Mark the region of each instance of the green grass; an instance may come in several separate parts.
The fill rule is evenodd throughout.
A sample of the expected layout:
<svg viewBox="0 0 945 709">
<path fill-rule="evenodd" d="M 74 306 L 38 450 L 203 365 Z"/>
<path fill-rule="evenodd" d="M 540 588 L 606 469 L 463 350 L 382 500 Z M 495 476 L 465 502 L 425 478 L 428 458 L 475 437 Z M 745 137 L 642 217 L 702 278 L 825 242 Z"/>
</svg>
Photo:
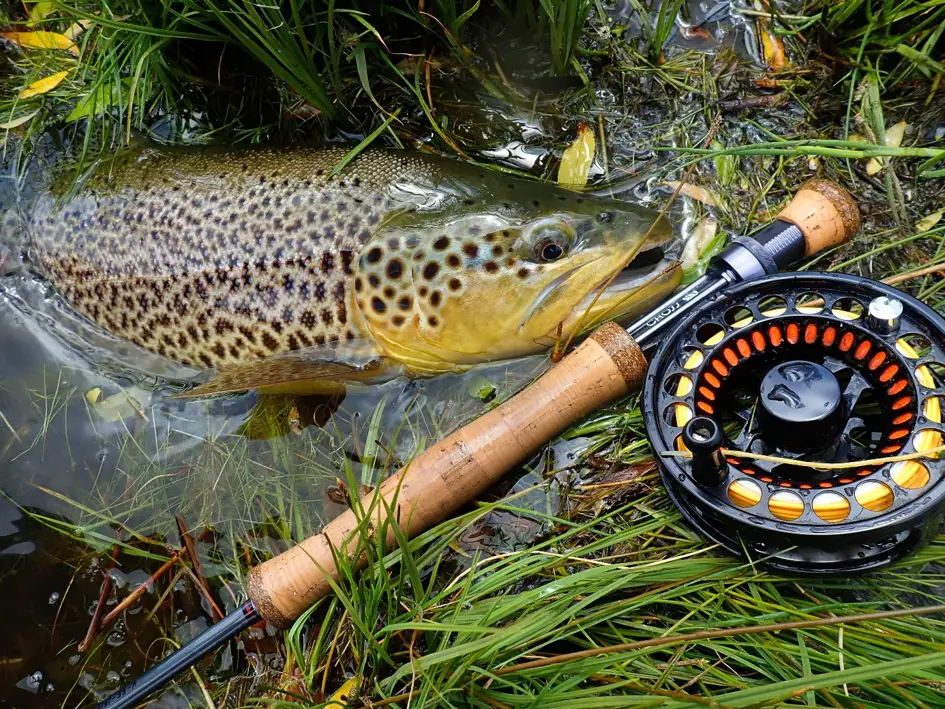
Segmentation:
<svg viewBox="0 0 945 709">
<path fill-rule="evenodd" d="M 38 112 L 6 135 L 7 149 L 28 151 L 60 128 L 74 155 L 90 159 L 139 132 L 174 142 L 305 140 L 340 134 L 488 160 L 482 151 L 522 140 L 521 124 L 537 126 L 528 144 L 543 155 L 530 174 L 550 178 L 578 119 L 596 127 L 602 167 L 593 189 L 677 178 L 693 164 L 692 182 L 718 195 L 718 207 L 687 201 L 689 223 L 716 219 L 720 233 L 749 233 L 768 221 L 805 179 L 818 174 L 838 179 L 855 194 L 865 212 L 864 230 L 852 244 L 822 254 L 803 266 L 883 278 L 945 262 L 945 220 L 920 230 L 918 222 L 940 209 L 945 147 L 935 132 L 943 120 L 941 52 L 945 5 L 941 0 L 870 3 L 853 0 L 777 5 L 769 19 L 792 60 L 772 88 L 757 85 L 764 68 L 724 48 L 714 53 L 678 46 L 677 2 L 633 5 L 646 22 L 626 16 L 603 23 L 608 6 L 598 2 L 412 2 L 249 2 L 244 0 L 83 3 L 68 1 L 42 23 L 54 32 L 88 19 L 78 60 L 62 52 L 10 50 L 14 67 L 0 86 L 0 122 Z M 794 628 L 792 622 L 941 603 L 945 537 L 886 571 L 862 577 L 816 580 L 771 574 L 714 550 L 686 526 L 660 487 L 634 398 L 579 423 L 504 489 L 459 517 L 391 550 L 364 541 L 371 564 L 359 575 L 347 566 L 335 593 L 278 640 L 247 647 L 281 657 L 280 668 L 217 673 L 217 657 L 197 667 L 215 705 L 319 705 L 352 676 L 358 701 L 408 706 L 543 707 L 939 707 L 945 661 L 945 615 L 877 617 L 853 623 Z M 345 404 L 321 429 L 287 432 L 292 402 L 274 402 L 241 430 L 201 406 L 105 426 L 86 402 L 84 379 L 50 371 L 0 391 L 0 464 L 44 463 L 60 438 L 76 445 L 64 463 L 89 477 L 90 499 L 49 488 L 63 516 L 45 514 L 42 520 L 103 560 L 119 538 L 120 562 L 152 572 L 179 544 L 172 512 L 182 514 L 192 530 L 214 527 L 201 559 L 217 572 L 210 585 L 217 600 L 230 603 L 248 568 L 317 529 L 329 513 L 328 488 L 337 500 L 393 470 L 422 445 L 484 410 L 478 379 L 432 383 L 422 404 L 386 398 L 382 424 L 379 396 Z M 175 613 L 195 591 L 179 564 L 122 624 L 134 637 L 161 638 L 173 632 Z M 99 680 L 130 658 L 136 671 L 145 665 L 144 650 L 100 642 L 85 661 Z M 901 285 L 934 307 L 945 309 L 945 279 L 933 273 Z M 66 67 L 71 76 L 44 96 L 17 100 L 19 89 Z M 785 97 L 778 107 L 724 109 L 722 104 L 777 93 Z M 505 397 L 535 372 L 488 373 Z M 884 131 L 902 119 L 910 126 L 902 146 L 885 146 Z M 576 657 L 567 654 L 660 639 L 677 640 Z M 121 474 L 102 476 L 92 452 L 102 449 Z M 600 460 L 626 473 L 626 485 L 612 485 Z M 536 658 L 562 656 L 561 661 L 530 669 L 515 666 Z M 204 705 L 208 701 L 189 679 L 179 689 Z M 768 623 L 789 625 L 757 635 L 743 630 Z M 881 173 L 866 174 L 871 157 L 887 159 Z M 571 446 L 584 455 L 574 465 L 560 462 Z M 701 147 L 711 126 L 719 128 L 708 149 Z M 647 193 L 656 207 L 669 191 Z M 746 23 L 769 14 L 749 9 Z"/>
</svg>

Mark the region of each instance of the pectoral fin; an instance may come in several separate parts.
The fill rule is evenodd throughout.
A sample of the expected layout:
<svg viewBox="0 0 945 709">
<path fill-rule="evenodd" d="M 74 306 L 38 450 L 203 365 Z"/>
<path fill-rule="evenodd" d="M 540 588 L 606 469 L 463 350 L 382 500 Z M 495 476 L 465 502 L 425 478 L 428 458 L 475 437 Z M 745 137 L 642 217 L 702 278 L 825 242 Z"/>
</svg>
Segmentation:
<svg viewBox="0 0 945 709">
<path fill-rule="evenodd" d="M 387 381 L 402 373 L 403 367 L 388 358 L 377 356 L 359 361 L 335 361 L 319 358 L 322 352 L 302 350 L 238 365 L 218 371 L 210 380 L 176 396 L 180 398 L 199 397 L 244 391 L 251 389 L 273 394 L 283 393 L 332 395 L 342 393 L 351 384 L 371 384 Z"/>
</svg>

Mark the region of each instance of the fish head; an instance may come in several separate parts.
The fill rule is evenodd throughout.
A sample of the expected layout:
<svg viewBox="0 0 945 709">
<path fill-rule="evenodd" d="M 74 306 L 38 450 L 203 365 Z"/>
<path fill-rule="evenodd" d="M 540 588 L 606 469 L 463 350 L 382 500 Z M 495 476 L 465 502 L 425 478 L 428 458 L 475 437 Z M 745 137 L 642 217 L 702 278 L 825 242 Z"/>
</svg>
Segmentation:
<svg viewBox="0 0 945 709">
<path fill-rule="evenodd" d="M 464 208 L 422 219 L 417 225 L 401 224 L 380 230 L 361 253 L 355 287 L 358 309 L 373 337 L 387 355 L 404 363 L 413 372 L 428 374 L 482 362 L 533 354 L 553 346 L 557 339 L 587 330 L 604 321 L 624 319 L 657 303 L 677 286 L 680 273 L 675 261 L 664 257 L 661 249 L 673 235 L 669 222 L 655 213 L 617 200 L 588 197 L 563 189 L 519 183 L 535 190 L 536 198 L 504 195 L 498 203 L 480 196 L 463 200 Z"/>
</svg>

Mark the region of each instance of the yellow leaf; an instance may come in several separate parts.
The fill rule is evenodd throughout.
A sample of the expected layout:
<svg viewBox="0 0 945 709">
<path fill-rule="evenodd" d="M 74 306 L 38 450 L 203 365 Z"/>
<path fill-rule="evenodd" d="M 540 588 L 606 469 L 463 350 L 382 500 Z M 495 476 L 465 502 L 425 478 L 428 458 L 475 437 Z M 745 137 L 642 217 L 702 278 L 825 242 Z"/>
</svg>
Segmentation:
<svg viewBox="0 0 945 709">
<path fill-rule="evenodd" d="M 32 32 L 12 32 L 0 33 L 0 36 L 16 44 L 22 48 L 39 49 L 54 49 L 67 50 L 78 56 L 78 50 L 74 41 L 62 34 L 46 31 L 36 31 Z"/>
<path fill-rule="evenodd" d="M 595 158 L 596 142 L 594 131 L 585 121 L 578 126 L 578 135 L 576 139 L 563 153 L 558 174 L 558 184 L 567 187 L 583 187 L 587 182 L 589 171 L 593 164 Z"/>
<path fill-rule="evenodd" d="M 138 415 L 147 420 L 146 416 L 140 402 L 148 403 L 150 396 L 148 392 L 137 387 L 133 387 L 102 399 L 100 389 L 97 393 L 97 398 L 89 403 L 97 415 L 105 421 L 114 423 L 133 416 Z M 87 400 L 95 391 L 94 389 L 86 395 Z"/>
<path fill-rule="evenodd" d="M 92 20 L 79 20 L 68 27 L 63 34 L 73 42 L 77 40 L 92 23 Z"/>
<path fill-rule="evenodd" d="M 900 121 L 885 131 L 885 144 L 890 147 L 900 147 L 904 137 L 905 132 L 908 127 L 907 121 Z M 869 158 L 866 169 L 867 174 L 871 176 L 880 172 L 885 161 L 882 157 Z"/>
<path fill-rule="evenodd" d="M 55 10 L 55 3 L 47 0 L 41 0 L 33 5 L 29 12 L 30 19 L 27 23 L 27 26 L 31 26 L 43 20 Z"/>
<path fill-rule="evenodd" d="M 0 129 L 7 130 L 15 128 L 27 122 L 39 113 L 40 109 L 37 109 L 29 113 L 22 115 L 0 124 Z"/>
<path fill-rule="evenodd" d="M 706 249 L 712 242 L 717 234 L 718 224 L 717 220 L 707 215 L 698 222 L 687 240 L 681 258 L 681 263 L 684 269 L 695 266 Z"/>
<path fill-rule="evenodd" d="M 904 136 L 908 124 L 904 120 L 897 123 L 885 131 L 885 142 L 887 146 L 893 147 L 897 147 L 901 146 Z"/>
<path fill-rule="evenodd" d="M 777 73 L 785 69 L 790 63 L 786 56 L 783 42 L 780 37 L 773 33 L 770 28 L 770 22 L 766 19 L 760 18 L 757 23 L 761 39 L 765 62 L 768 66 L 772 73 Z"/>
<path fill-rule="evenodd" d="M 945 210 L 941 210 L 930 214 L 915 224 L 915 228 L 917 232 L 926 232 L 933 228 L 945 215 Z"/>
<path fill-rule="evenodd" d="M 32 83 L 19 93 L 19 98 L 24 99 L 43 94 L 53 89 L 61 83 L 69 73 L 69 71 L 61 71 Z"/>
<path fill-rule="evenodd" d="M 680 181 L 665 181 L 664 185 L 674 190 L 679 189 L 680 193 L 691 198 L 701 202 L 709 206 L 717 207 L 719 203 L 719 197 L 713 192 L 704 188 L 688 183 L 684 184 L 679 188 Z"/>
<path fill-rule="evenodd" d="M 102 388 L 96 387 L 86 392 L 86 399 L 90 404 L 94 404 L 100 400 L 102 396 Z"/>
<path fill-rule="evenodd" d="M 346 681 L 330 698 L 324 709 L 342 709 L 349 704 L 349 700 L 354 689 L 357 683 L 357 675 Z"/>
</svg>

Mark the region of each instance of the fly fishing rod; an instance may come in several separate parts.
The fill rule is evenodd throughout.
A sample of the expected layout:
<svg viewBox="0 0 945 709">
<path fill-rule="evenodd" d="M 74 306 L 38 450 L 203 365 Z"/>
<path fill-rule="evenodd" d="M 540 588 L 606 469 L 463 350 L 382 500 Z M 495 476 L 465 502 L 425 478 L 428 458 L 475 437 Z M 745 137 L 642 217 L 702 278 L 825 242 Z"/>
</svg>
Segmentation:
<svg viewBox="0 0 945 709">
<path fill-rule="evenodd" d="M 751 237 L 740 237 L 712 260 L 705 274 L 624 329 L 614 323 L 605 324 L 534 383 L 504 403 L 429 448 L 361 500 L 361 508 L 368 511 L 368 533 L 384 533 L 388 546 L 395 543 L 394 523 L 410 538 L 441 522 L 494 485 L 500 478 L 581 417 L 641 387 L 648 375 L 644 350 L 651 350 L 668 331 L 707 302 L 721 302 L 733 286 L 769 277 L 807 257 L 848 240 L 860 229 L 859 210 L 850 195 L 838 185 L 823 179 L 806 182 L 773 222 Z M 366 521 L 350 509 L 325 526 L 321 532 L 251 570 L 248 585 L 249 601 L 196 639 L 176 651 L 101 703 L 99 709 L 125 709 L 133 706 L 208 653 L 260 619 L 284 628 L 331 590 L 330 580 L 337 579 L 336 557 L 347 557 L 355 566 L 363 566 L 367 559 L 360 553 L 358 536 Z"/>
</svg>

